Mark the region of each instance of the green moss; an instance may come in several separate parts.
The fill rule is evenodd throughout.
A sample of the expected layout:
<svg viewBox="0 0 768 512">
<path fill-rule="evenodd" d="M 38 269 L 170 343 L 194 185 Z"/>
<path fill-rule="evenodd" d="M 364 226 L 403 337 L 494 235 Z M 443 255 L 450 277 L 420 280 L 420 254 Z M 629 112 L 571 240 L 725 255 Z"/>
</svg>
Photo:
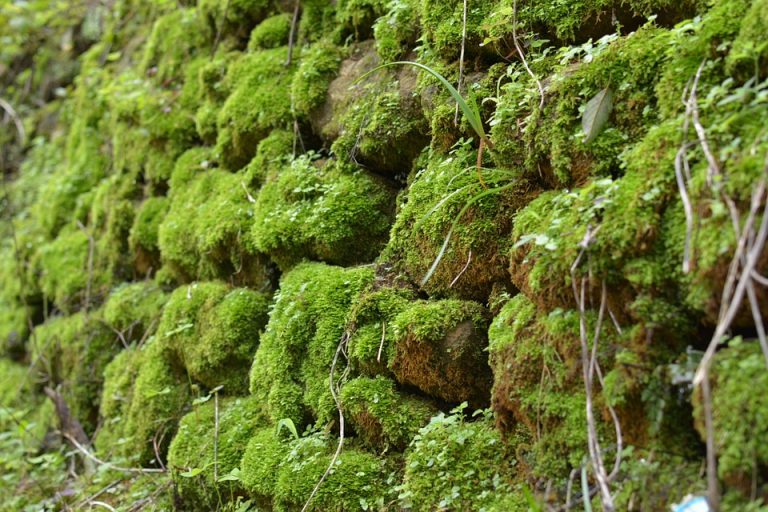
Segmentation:
<svg viewBox="0 0 768 512">
<path fill-rule="evenodd" d="M 125 419 L 124 433 L 126 440 L 122 453 L 135 463 L 145 465 L 157 464 L 157 457 L 154 444 L 157 443 L 159 456 L 164 456 L 168 443 L 175 433 L 178 421 L 183 415 L 189 400 L 190 391 L 188 382 L 183 370 L 164 346 L 161 339 L 155 339 L 141 347 L 140 365 L 135 379 L 129 407 Z"/>
<path fill-rule="evenodd" d="M 387 235 L 391 219 L 392 191 L 362 169 L 334 161 L 325 162 L 311 159 L 311 154 L 298 158 L 275 174 L 269 175 L 256 200 L 251 236 L 256 249 L 267 254 L 283 269 L 288 269 L 302 259 L 311 258 L 337 264 L 348 265 L 372 260 L 381 248 Z"/>
<path fill-rule="evenodd" d="M 470 301 L 444 300 L 440 301 L 416 301 L 395 317 L 390 326 L 397 341 L 393 348 L 387 347 L 388 364 L 399 383 L 415 386 L 430 395 L 446 401 L 455 403 L 467 401 L 478 407 L 488 404 L 488 392 L 491 383 L 490 372 L 487 364 L 486 345 L 487 313 L 481 305 Z"/>
<path fill-rule="evenodd" d="M 354 301 L 348 315 L 348 328 L 350 333 L 349 344 L 349 356 L 356 369 L 370 376 L 390 372 L 387 366 L 391 353 L 397 341 L 394 330 L 390 326 L 396 315 L 408 308 L 413 300 L 417 298 L 415 291 L 409 288 L 395 287 L 384 287 L 379 289 L 375 288 L 364 290 Z"/>
<path fill-rule="evenodd" d="M 713 423 L 716 451 L 718 458 L 718 474 L 728 485 L 749 496 L 754 475 L 758 475 L 757 486 L 762 489 L 767 482 L 754 471 L 768 463 L 768 452 L 765 445 L 759 441 L 768 433 L 768 401 L 764 394 L 753 392 L 766 386 L 765 359 L 757 341 L 743 341 L 737 338 L 730 342 L 730 346 L 716 355 L 711 372 Z M 699 432 L 704 440 L 703 406 L 699 390 L 694 395 L 694 412 Z"/>
<path fill-rule="evenodd" d="M 251 29 L 265 18 L 270 13 L 271 5 L 267 0 L 229 0 L 201 0 L 198 5 L 199 10 L 213 33 L 218 33 L 242 40 L 246 39 Z"/>
<path fill-rule="evenodd" d="M 493 283 L 507 280 L 504 254 L 509 242 L 506 236 L 512 228 L 512 215 L 535 195 L 532 185 L 511 171 L 500 171 L 486 174 L 484 179 L 488 187 L 508 187 L 483 197 L 479 195 L 484 191 L 473 168 L 476 164 L 476 155 L 466 143 L 452 155 L 435 153 L 418 162 L 418 170 L 412 176 L 405 203 L 399 205 L 399 211 L 392 229 L 390 241 L 382 257 L 404 272 L 415 282 L 421 281 L 428 273 L 436 257 L 440 254 L 448 234 L 451 235 L 441 260 L 431 277 L 422 287 L 431 296 L 449 296 L 485 300 Z M 457 216 L 467 203 L 474 198 L 474 202 L 457 222 Z M 470 249 L 473 257 L 468 266 Z"/>
<path fill-rule="evenodd" d="M 275 427 L 267 427 L 256 430 L 247 445 L 240 464 L 242 485 L 249 494 L 269 503 L 274 494 L 280 465 L 290 452 L 290 445 L 277 435 Z"/>
<path fill-rule="evenodd" d="M 252 397 L 244 398 L 234 397 L 218 401 L 218 411 L 213 397 L 205 403 L 196 407 L 181 419 L 178 430 L 168 450 L 168 462 L 179 497 L 188 508 L 196 510 L 212 510 L 222 506 L 221 501 L 234 501 L 234 496 L 242 493 L 243 485 L 236 479 L 221 481 L 216 480 L 229 474 L 240 466 L 240 462 L 246 447 L 262 421 L 261 405 Z M 218 432 L 216 428 L 216 417 L 218 413 Z M 193 476 L 189 473 L 198 473 Z"/>
<path fill-rule="evenodd" d="M 400 506 L 418 511 L 433 510 L 435 506 L 446 509 L 467 509 L 478 510 L 494 501 L 497 493 L 503 493 L 509 486 L 508 482 L 513 474 L 509 462 L 505 461 L 503 446 L 498 434 L 487 420 L 465 422 L 460 414 L 447 415 L 440 413 L 414 437 L 412 444 L 406 454 L 405 474 L 400 497 Z"/>
<path fill-rule="evenodd" d="M 80 421 L 87 433 L 93 432 L 96 427 L 101 388 L 103 381 L 102 373 L 109 362 L 119 349 L 119 343 L 116 335 L 103 324 L 100 318 L 86 315 L 81 312 L 70 316 L 53 317 L 43 324 L 36 327 L 34 331 L 34 342 L 31 348 L 31 354 L 38 371 L 54 386 L 58 385 L 74 417 Z"/>
<path fill-rule="evenodd" d="M 462 39 L 463 1 L 442 2 L 431 0 L 421 0 L 420 5 L 420 17 L 422 28 L 422 36 L 425 46 L 437 56 L 447 61 L 454 61 L 460 53 Z M 466 49 L 469 55 L 474 55 L 480 47 L 483 22 L 490 14 L 494 3 L 490 1 L 483 1 L 475 4 L 468 8 L 467 15 Z"/>
<path fill-rule="evenodd" d="M 196 9 L 192 8 L 181 8 L 161 17 L 153 24 L 151 34 L 145 47 L 141 68 L 144 73 L 151 72 L 160 83 L 167 83 L 182 76 L 185 65 L 199 52 L 207 50 L 208 44 L 212 44 L 208 38 Z"/>
<path fill-rule="evenodd" d="M 170 202 L 166 197 L 150 197 L 141 203 L 131 227 L 128 240 L 130 249 L 134 256 L 134 266 L 138 272 L 145 273 L 152 268 L 156 270 L 160 262 L 159 237 L 159 228 L 169 210 Z"/>
<path fill-rule="evenodd" d="M 351 32 L 358 41 L 369 39 L 371 35 L 371 28 L 374 22 L 386 12 L 386 2 L 383 0 L 341 0 L 336 7 L 336 20 L 339 25 L 337 29 L 347 33 Z"/>
<path fill-rule="evenodd" d="M 376 50 L 383 61 L 394 61 L 404 57 L 415 44 L 420 32 L 419 17 L 419 4 L 414 0 L 407 0 L 403 1 L 392 1 L 387 6 L 387 11 L 374 22 L 373 29 L 375 40 Z"/>
<path fill-rule="evenodd" d="M 579 467 L 586 452 L 586 424 L 585 403 L 580 376 L 581 371 L 578 338 L 578 316 L 573 312 L 556 311 L 548 315 L 539 314 L 530 300 L 520 293 L 509 301 L 494 320 L 489 330 L 490 356 L 494 377 L 492 404 L 498 427 L 503 432 L 525 431 L 524 436 L 534 439 L 528 445 L 528 456 L 533 474 L 563 478 L 570 468 Z"/>
<path fill-rule="evenodd" d="M 671 40 L 671 33 L 650 24 L 624 37 L 618 38 L 591 52 L 589 61 L 585 58 L 575 67 L 566 56 L 554 76 L 548 92 L 548 99 L 539 122 L 529 121 L 525 138 L 531 141 L 532 152 L 529 156 L 529 173 L 544 173 L 547 180 L 557 187 L 579 185 L 589 177 L 615 175 L 619 167 L 619 157 L 628 144 L 638 140 L 657 119 L 655 88 L 666 60 L 666 52 Z M 613 106 L 608 124 L 593 141 L 584 144 L 582 125 L 583 110 L 588 101 L 606 87 L 613 93 Z M 517 121 L 509 119 L 510 127 L 501 122 L 494 127 L 493 135 L 500 139 L 517 129 Z"/>
<path fill-rule="evenodd" d="M 323 103 L 326 98 L 328 86 L 339 68 L 344 52 L 338 47 L 325 41 L 321 41 L 302 52 L 299 65 L 291 83 L 291 93 L 292 109 L 297 116 L 306 116 Z"/>
<path fill-rule="evenodd" d="M 251 33 L 248 44 L 248 50 L 252 52 L 284 46 L 288 41 L 291 25 L 291 15 L 287 13 L 283 13 L 267 18 L 254 28 Z"/>
<path fill-rule="evenodd" d="M 293 119 L 291 105 L 290 92 L 295 66 L 285 67 L 286 48 L 282 47 L 243 55 L 229 66 L 225 82 L 232 92 L 226 100 L 218 114 L 217 123 L 219 133 L 217 138 L 216 153 L 224 166 L 230 169 L 236 170 L 246 165 L 253 156 L 258 142 L 265 137 L 275 128 L 287 128 Z"/>
<path fill-rule="evenodd" d="M 167 296 L 157 284 L 151 281 L 143 281 L 135 283 L 124 283 L 113 290 L 107 299 L 104 306 L 104 319 L 112 328 L 122 333 L 126 342 L 137 341 L 152 334 L 157 326 L 164 305 L 167 300 Z"/>
<path fill-rule="evenodd" d="M 199 161 L 204 154 L 194 153 L 188 155 L 189 168 L 179 162 L 172 178 L 171 201 L 170 209 L 159 227 L 158 240 L 162 261 L 181 283 L 195 279 L 228 278 L 233 277 L 238 282 L 246 282 L 258 287 L 269 286 L 268 270 L 263 257 L 253 249 L 244 235 L 248 232 L 253 221 L 255 207 L 250 201 L 243 176 L 216 169 L 199 170 L 210 165 L 207 160 Z M 187 173 L 197 173 L 191 176 Z"/>
<path fill-rule="evenodd" d="M 62 311 L 69 312 L 75 311 L 82 305 L 89 280 L 91 289 L 92 298 L 98 291 L 108 284 L 108 276 L 96 268 L 90 277 L 87 270 L 90 244 L 88 235 L 79 229 L 72 227 L 64 231 L 53 241 L 40 247 L 35 257 L 35 265 L 39 270 L 39 281 L 42 292 L 54 302 Z"/>
<path fill-rule="evenodd" d="M 733 45 L 726 61 L 729 70 L 733 73 L 740 71 L 745 77 L 758 76 L 765 77 L 768 73 L 768 47 L 763 36 L 768 30 L 768 3 L 764 0 L 757 0 L 752 2 L 748 12 L 742 18 L 741 27 L 738 35 L 733 42 Z"/>
<path fill-rule="evenodd" d="M 270 404 L 269 414 L 275 422 L 289 416 L 295 423 L 302 405 L 293 402 L 296 398 L 295 385 L 303 388 L 302 403 L 322 425 L 335 415 L 335 407 L 328 388 L 328 377 L 331 363 L 344 330 L 345 318 L 351 302 L 373 278 L 373 270 L 366 268 L 345 269 L 317 263 L 303 263 L 282 277 L 281 285 L 254 360 L 250 377 L 251 393 Z M 274 397 L 294 397 L 286 404 Z M 271 408 L 275 403 L 279 404 L 275 411 Z"/>
<path fill-rule="evenodd" d="M 295 135 L 291 132 L 287 130 L 273 130 L 268 136 L 259 142 L 257 149 L 256 154 L 244 170 L 246 184 L 261 186 L 268 176 L 275 176 L 292 158 L 295 140 Z"/>
<path fill-rule="evenodd" d="M 128 432 L 124 425 L 127 420 L 133 392 L 133 385 L 142 363 L 143 351 L 134 347 L 120 351 L 104 369 L 104 379 L 99 406 L 99 412 L 100 426 L 93 440 L 97 452 L 107 460 L 111 460 L 115 457 L 125 457 L 131 453 L 130 438 L 133 432 Z"/>
<path fill-rule="evenodd" d="M 164 311 L 157 334 L 172 348 L 192 379 L 200 382 L 211 389 L 222 384 L 226 394 L 237 394 L 247 387 L 247 371 L 259 341 L 259 335 L 265 324 L 268 301 L 264 295 L 244 289 L 233 289 L 222 283 L 198 283 L 178 288 L 171 296 Z"/>
<path fill-rule="evenodd" d="M 385 74 L 382 80 L 369 85 L 344 111 L 337 114 L 342 128 L 338 138 L 332 146 L 332 151 L 340 157 L 354 161 L 383 173 L 402 179 L 410 172 L 413 161 L 428 144 L 428 125 L 422 112 L 419 100 L 414 91 L 415 83 L 415 75 L 411 69 L 402 69 L 396 76 Z"/>
<path fill-rule="evenodd" d="M 342 387 L 341 402 L 344 410 L 350 417 L 354 429 L 366 444 L 376 449 L 385 449 L 389 447 L 402 451 L 414 437 L 420 428 L 426 425 L 431 417 L 437 413 L 437 408 L 425 400 L 409 396 L 396 390 L 394 382 L 388 378 L 379 376 L 374 378 L 362 377 L 351 380 Z"/>
<path fill-rule="evenodd" d="M 370 454 L 353 449 L 346 449 L 341 452 L 334 467 L 316 494 L 307 510 L 318 511 L 343 511 L 373 506 L 385 496 L 384 483 L 386 476 L 384 465 L 382 460 Z M 331 462 L 332 454 L 327 442 L 317 437 L 308 437 L 291 442 L 291 450 L 279 469 L 275 486 L 275 509 L 280 510 L 294 510 L 302 507 Z"/>
</svg>

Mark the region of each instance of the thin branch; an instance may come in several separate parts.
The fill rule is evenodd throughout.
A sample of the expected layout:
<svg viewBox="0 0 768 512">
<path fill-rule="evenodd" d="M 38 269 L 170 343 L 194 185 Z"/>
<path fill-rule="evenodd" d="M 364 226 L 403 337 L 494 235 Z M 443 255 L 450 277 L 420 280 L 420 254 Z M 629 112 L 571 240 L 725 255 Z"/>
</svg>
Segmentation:
<svg viewBox="0 0 768 512">
<path fill-rule="evenodd" d="M 329 464 L 321 478 L 314 488 L 308 499 L 302 508 L 300 512 L 306 512 L 313 498 L 314 498 L 323 482 L 325 481 L 335 465 L 342 450 L 344 442 L 345 428 L 345 422 L 340 400 L 338 394 L 338 386 L 334 381 L 334 376 L 336 367 L 340 354 L 345 354 L 346 345 L 349 339 L 349 333 L 345 332 L 342 336 L 334 356 L 331 366 L 329 378 L 329 385 L 331 394 L 336 405 L 339 417 L 339 441 L 335 452 Z M 348 366 L 340 377 L 340 381 L 344 379 L 349 370 Z"/>
<path fill-rule="evenodd" d="M 461 91 L 463 81 L 466 39 L 467 35 L 467 22 L 468 0 L 463 0 L 462 36 L 459 63 L 459 74 L 457 84 L 457 91 Z M 456 126 L 458 125 L 459 115 L 459 105 L 457 101 L 455 109 L 454 124 Z"/>
<path fill-rule="evenodd" d="M 17 113 L 10 103 L 0 97 L 0 106 L 10 117 L 14 123 L 19 136 L 19 141 L 20 145 L 24 145 L 26 140 L 26 135 L 22 120 Z"/>
<path fill-rule="evenodd" d="M 98 458 L 86 448 L 82 445 L 72 436 L 68 433 L 62 431 L 62 435 L 70 441 L 76 449 L 86 457 L 97 464 L 112 470 L 128 473 L 138 473 L 142 474 L 149 473 L 164 473 L 166 470 L 153 468 L 127 468 L 114 465 Z"/>
<path fill-rule="evenodd" d="M 519 42 L 516 29 L 517 25 L 517 0 L 513 0 L 513 21 L 512 25 L 513 39 L 514 44 L 520 58 L 525 69 L 536 83 L 539 91 L 540 97 L 539 109 L 543 110 L 545 94 L 542 82 L 538 78 L 533 72 L 529 66 L 524 53 Z"/>
<path fill-rule="evenodd" d="M 468 258 L 466 263 L 462 270 L 459 273 L 452 281 L 449 286 L 449 288 L 452 288 L 458 281 L 468 268 L 472 260 L 472 250 L 470 249 L 468 254 Z"/>
<path fill-rule="evenodd" d="M 385 341 L 386 331 L 386 322 L 382 322 L 382 332 L 380 344 L 378 351 L 377 358 L 377 362 L 381 362 L 381 357 Z"/>
<path fill-rule="evenodd" d="M 286 67 L 291 65 L 294 46 L 295 44 L 295 36 L 298 23 L 298 19 L 300 14 L 300 0 L 295 0 L 294 9 L 291 24 L 289 35 L 288 55 L 285 64 Z"/>
</svg>

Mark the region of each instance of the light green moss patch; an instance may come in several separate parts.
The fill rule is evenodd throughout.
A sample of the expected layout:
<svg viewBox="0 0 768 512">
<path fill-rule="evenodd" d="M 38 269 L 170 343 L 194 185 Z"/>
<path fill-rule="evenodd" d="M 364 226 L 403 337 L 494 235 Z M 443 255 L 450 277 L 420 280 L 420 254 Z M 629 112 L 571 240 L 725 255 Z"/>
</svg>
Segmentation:
<svg viewBox="0 0 768 512">
<path fill-rule="evenodd" d="M 241 459 L 252 437 L 262 421 L 261 405 L 252 397 L 234 397 L 219 400 L 217 412 L 214 398 L 210 398 L 203 404 L 195 407 L 181 419 L 177 432 L 168 450 L 168 462 L 176 488 L 181 500 L 195 510 L 214 509 L 229 501 L 234 501 L 234 496 L 242 493 L 243 487 L 237 479 L 219 481 L 239 468 Z M 218 414 L 218 432 L 216 428 L 216 414 Z"/>
<path fill-rule="evenodd" d="M 107 299 L 104 306 L 104 319 L 112 328 L 122 333 L 126 342 L 137 341 L 150 335 L 155 329 L 160 319 L 167 296 L 155 282 L 148 281 L 133 283 L 124 283 L 113 290 Z"/>
<path fill-rule="evenodd" d="M 268 301 L 264 295 L 245 289 L 233 289 L 222 283 L 198 283 L 178 288 L 170 297 L 158 329 L 158 335 L 176 354 L 191 378 L 211 389 L 222 384 L 226 394 L 238 394 L 247 388 L 247 371 L 259 341 L 260 332 L 265 325 Z"/>
<path fill-rule="evenodd" d="M 251 32 L 248 44 L 248 51 L 256 51 L 274 48 L 284 46 L 288 41 L 291 25 L 292 16 L 286 12 L 267 18 L 256 26 Z"/>
<path fill-rule="evenodd" d="M 328 387 L 328 379 L 331 363 L 344 331 L 345 318 L 352 300 L 374 278 L 372 269 L 362 267 L 347 269 L 316 263 L 304 263 L 283 276 L 268 323 L 255 356 L 250 377 L 250 392 L 266 403 L 271 397 L 269 414 L 276 423 L 288 409 L 298 416 L 290 417 L 299 428 L 304 417 L 297 414 L 304 406 L 321 425 L 330 420 L 336 412 Z M 304 390 L 303 395 L 293 392 L 287 394 L 281 390 L 294 389 L 298 386 Z M 284 397 L 292 397 L 292 404 L 286 403 Z M 271 408 L 276 403 L 281 406 L 275 409 Z"/>
<path fill-rule="evenodd" d="M 419 511 L 433 510 L 436 506 L 440 508 L 478 510 L 494 502 L 497 494 L 505 491 L 513 474 L 509 462 L 505 460 L 503 446 L 500 438 L 488 420 L 466 422 L 460 414 L 447 415 L 440 413 L 414 437 L 412 444 L 406 454 L 404 483 L 400 494 L 401 506 Z"/>
<path fill-rule="evenodd" d="M 284 271 L 305 258 L 317 259 L 336 264 L 346 265 L 371 261 L 383 245 L 391 220 L 392 191 L 381 182 L 362 169 L 334 161 L 313 160 L 310 154 L 297 159 L 268 177 L 256 200 L 251 237 L 256 249 L 268 254 Z"/>
<path fill-rule="evenodd" d="M 342 407 L 350 416 L 354 429 L 367 445 L 378 449 L 390 447 L 402 451 L 414 437 L 420 428 L 426 425 L 431 417 L 437 413 L 437 408 L 426 400 L 409 396 L 396 390 L 394 382 L 388 378 L 380 376 L 373 378 L 362 377 L 351 380 L 343 386 L 341 394 Z"/>
</svg>

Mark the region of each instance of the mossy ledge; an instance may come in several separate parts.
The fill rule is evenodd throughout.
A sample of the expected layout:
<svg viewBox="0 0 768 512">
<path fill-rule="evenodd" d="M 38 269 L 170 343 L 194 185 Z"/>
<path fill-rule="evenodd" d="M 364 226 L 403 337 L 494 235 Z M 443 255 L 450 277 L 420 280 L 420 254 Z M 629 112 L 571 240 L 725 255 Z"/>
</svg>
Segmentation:
<svg viewBox="0 0 768 512">
<path fill-rule="evenodd" d="M 768 0 L 300 0 L 121 0 L 76 2 L 0 1 L 0 510 L 109 510 L 274 511 L 516 511 L 580 509 L 642 511 L 668 510 L 692 497 L 707 497 L 722 511 L 768 511 L 768 350 L 763 325 L 768 314 L 768 255 L 761 232 L 768 210 Z M 377 66 L 405 60 L 429 67 L 455 85 L 483 125 L 470 121 L 435 75 L 413 66 Z M 706 367 L 711 401 L 695 376 Z M 601 457 L 607 475 L 607 493 L 599 478 Z"/>
</svg>

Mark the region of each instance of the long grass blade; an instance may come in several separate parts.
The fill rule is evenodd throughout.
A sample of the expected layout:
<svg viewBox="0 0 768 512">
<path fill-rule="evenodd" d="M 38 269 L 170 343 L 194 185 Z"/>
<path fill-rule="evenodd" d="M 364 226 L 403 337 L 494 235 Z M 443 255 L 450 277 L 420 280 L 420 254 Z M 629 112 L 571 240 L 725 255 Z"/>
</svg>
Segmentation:
<svg viewBox="0 0 768 512">
<path fill-rule="evenodd" d="M 410 65 L 418 68 L 428 73 L 437 79 L 448 91 L 457 103 L 473 129 L 481 139 L 486 140 L 487 138 L 479 114 L 479 110 L 473 95 L 470 100 L 473 105 L 469 105 L 454 86 L 443 76 L 433 69 L 425 65 L 416 62 L 408 61 L 396 61 L 380 65 L 367 72 L 358 78 L 355 83 L 359 82 L 371 74 L 386 67 L 391 67 L 401 65 Z"/>
</svg>

